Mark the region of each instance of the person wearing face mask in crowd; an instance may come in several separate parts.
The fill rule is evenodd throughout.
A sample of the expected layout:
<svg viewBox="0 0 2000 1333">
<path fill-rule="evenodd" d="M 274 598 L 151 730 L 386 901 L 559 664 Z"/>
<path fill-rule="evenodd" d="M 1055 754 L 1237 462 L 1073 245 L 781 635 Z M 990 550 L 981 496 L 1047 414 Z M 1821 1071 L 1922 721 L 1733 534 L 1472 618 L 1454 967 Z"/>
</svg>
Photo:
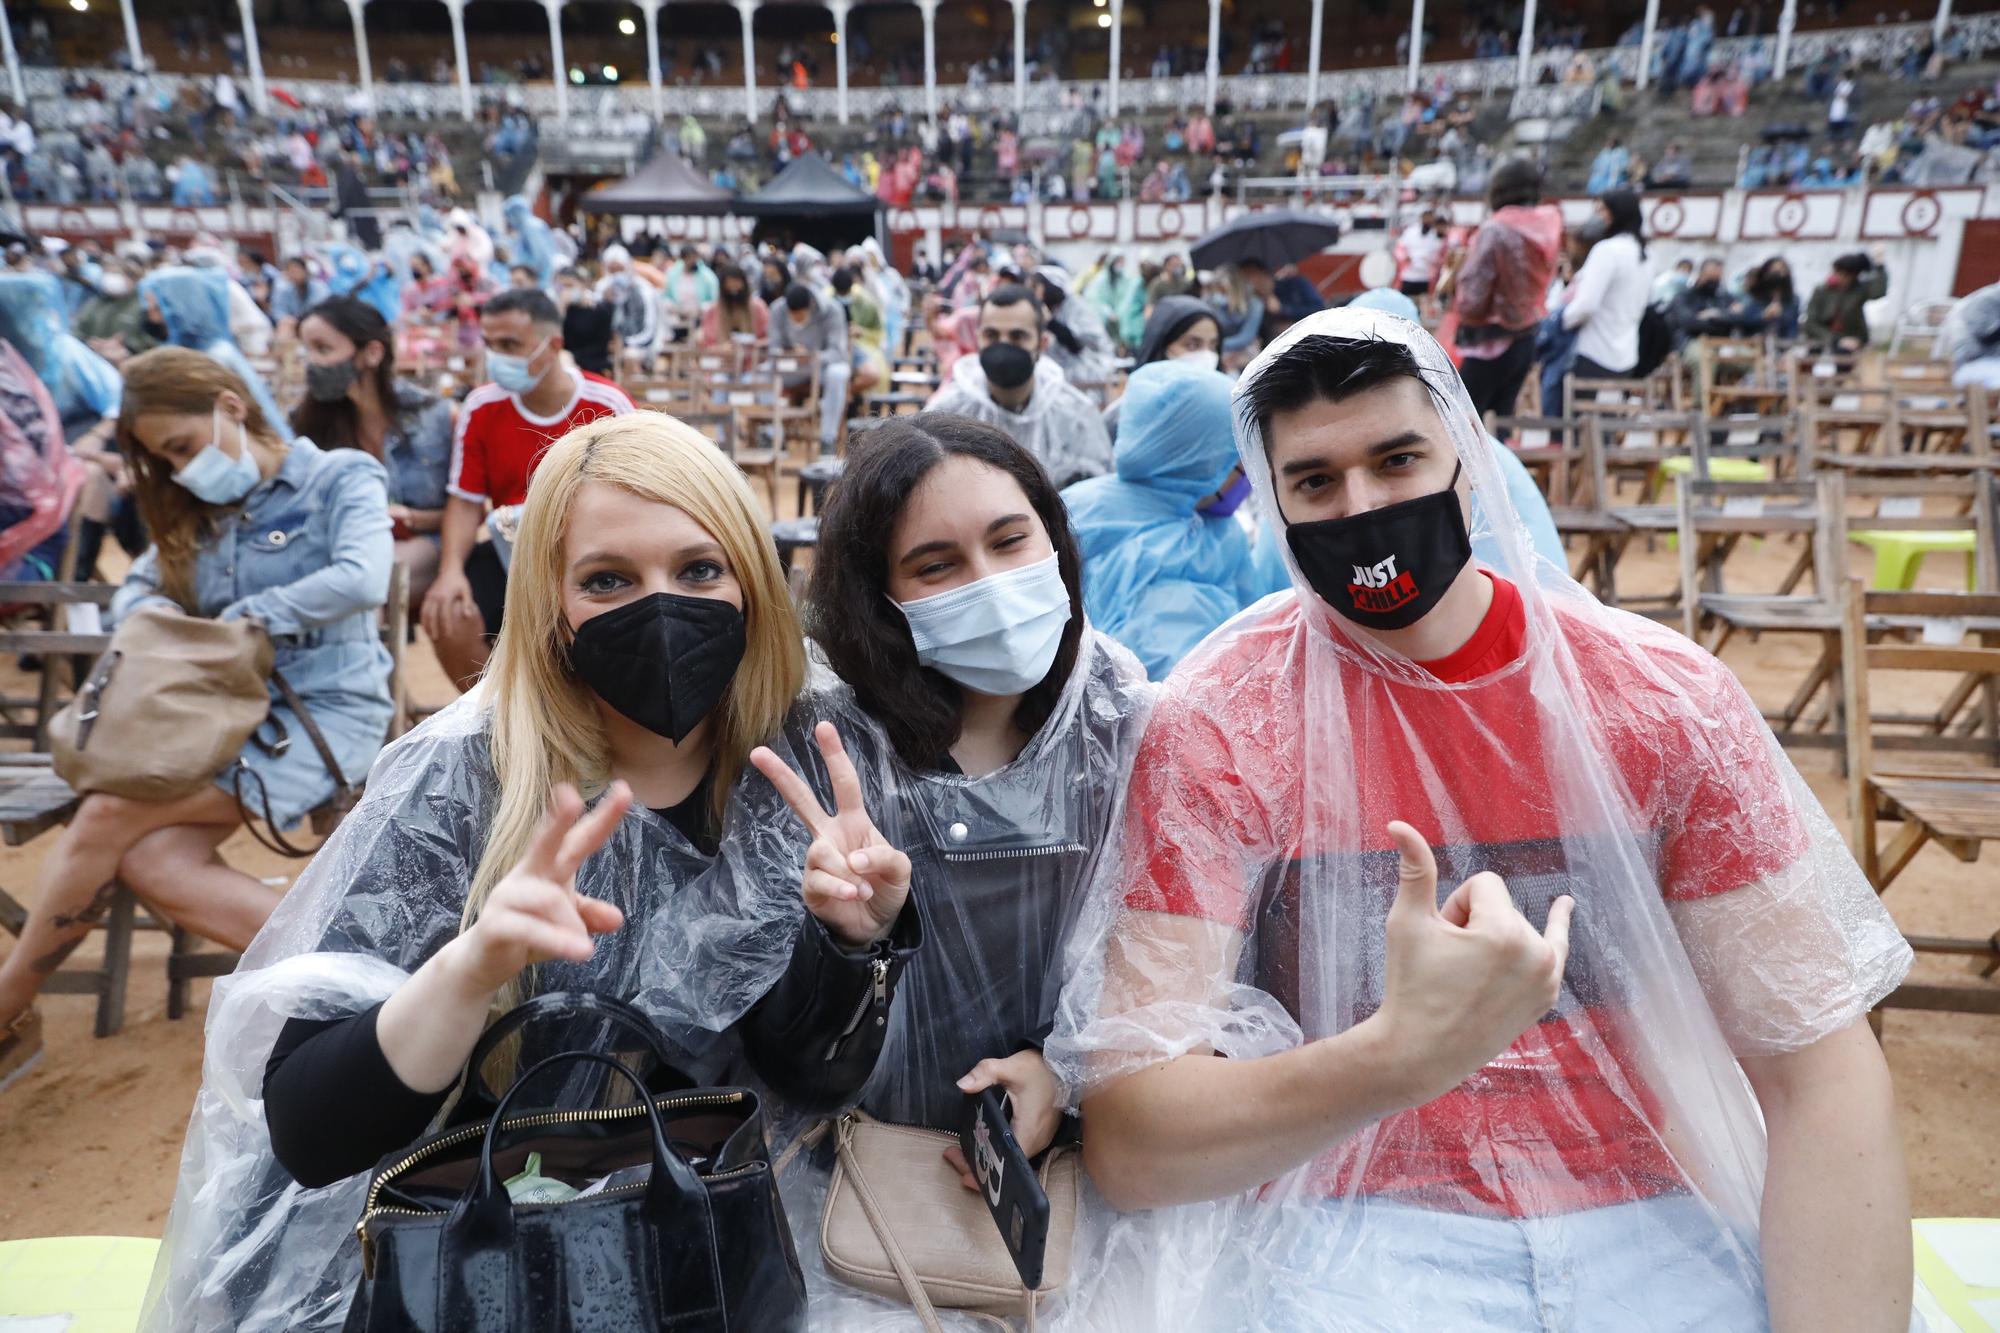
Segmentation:
<svg viewBox="0 0 2000 1333">
<path fill-rule="evenodd" d="M 1159 303 L 1149 317 L 1142 337 L 1134 353 L 1134 369 L 1166 360 L 1189 359 L 1195 364 L 1211 370 L 1219 367 L 1222 335 L 1219 315 L 1212 306 L 1193 296 L 1170 296 Z M 1102 414 L 1108 436 L 1116 446 L 1123 398 L 1105 407 Z"/>
<path fill-rule="evenodd" d="M 281 279 L 273 290 L 268 311 L 275 323 L 275 337 L 281 342 L 288 342 L 296 335 L 298 323 L 306 311 L 326 300 L 332 294 L 325 281 L 313 275 L 307 258 L 295 255 L 285 260 Z"/>
<path fill-rule="evenodd" d="M 1096 402 L 1068 382 L 1061 368 L 1046 354 L 1051 344 L 1044 309 L 1027 287 L 1009 284 L 995 289 L 977 308 L 978 356 L 957 359 L 948 380 L 930 400 L 926 409 L 969 416 L 997 427 L 1039 460 L 1059 488 L 1106 471 L 1111 465 L 1111 447 Z"/>
<path fill-rule="evenodd" d="M 1070 299 L 1072 280 L 1065 271 L 1054 265 L 1041 265 L 1030 274 L 1028 286 L 1046 310 L 1050 341 L 1046 353 L 1072 385 L 1102 385 L 1111 378 L 1118 352 L 1100 314 L 1089 301 Z"/>
<path fill-rule="evenodd" d="M 763 298 L 751 290 L 748 278 L 742 269 L 731 262 L 718 264 L 716 271 L 718 279 L 717 298 L 702 312 L 696 342 L 702 350 L 718 349 L 738 342 L 762 342 L 768 337 L 771 310 Z"/>
<path fill-rule="evenodd" d="M 853 375 L 851 393 L 858 395 L 870 392 L 889 381 L 888 363 L 883 344 L 884 334 L 882 313 L 865 285 L 860 283 L 853 268 L 841 267 L 834 271 L 831 281 L 834 296 L 846 309 L 852 346 Z"/>
<path fill-rule="evenodd" d="M 1114 443 L 1114 474 L 1079 482 L 1062 492 L 1082 557 L 1084 606 L 1092 624 L 1130 649 L 1155 681 L 1164 679 L 1181 657 L 1226 620 L 1276 587 L 1256 557 L 1249 531 L 1233 516 L 1251 488 L 1237 462 L 1231 427 L 1229 379 L 1199 356 L 1155 361 L 1132 372 L 1123 397 L 1123 425 Z"/>
<path fill-rule="evenodd" d="M 849 1101 L 875 1063 L 905 966 L 925 944 L 908 861 L 882 847 L 863 902 L 845 880 L 830 893 L 800 881 L 800 852 L 789 817 L 745 759 L 754 745 L 771 745 L 777 762 L 853 772 L 839 746 L 814 742 L 812 709 L 794 707 L 807 667 L 792 600 L 749 485 L 720 450 L 669 416 L 645 413 L 587 424 L 550 447 L 521 512 L 514 601 L 484 684 L 397 743 L 371 773 L 366 794 L 315 858 L 235 973 L 216 987 L 217 1049 L 191 1126 L 143 1327 L 226 1327 L 246 1333 L 329 1333 L 343 1326 L 370 1252 L 355 1237 L 372 1166 L 434 1126 L 482 1122 L 511 1078 L 558 1051 L 589 1050 L 617 1057 L 658 1094 L 716 1084 L 746 1046 L 753 1073 L 819 1109 Z M 597 1012 L 558 1008 L 537 1018 L 450 1095 L 492 1019 L 527 1001 L 578 990 L 627 1001 L 653 1028 L 647 1045 Z M 793 1328 L 800 1313 L 796 1280 L 779 1259 L 729 1302 L 747 1329 Z M 630 1103 L 630 1086 L 579 1063 L 536 1082 L 537 1105 L 580 1111 Z M 840 825 L 865 838 L 873 831 L 858 809 Z"/>
<path fill-rule="evenodd" d="M 1442 220 L 1434 209 L 1426 209 L 1420 217 L 1403 230 L 1394 247 L 1399 264 L 1398 282 L 1401 293 L 1416 300 L 1428 295 L 1438 275 L 1445 249 Z"/>
<path fill-rule="evenodd" d="M 1246 370 L 1235 392 L 1237 450 L 1266 520 L 1283 528 L 1292 590 L 1265 600 L 1188 656 L 1164 689 L 1134 763 L 1115 881 L 1085 901 L 1103 917 L 1080 925 L 1047 1059 L 1080 1098 L 1086 1165 L 1115 1216 L 1066 1314 L 1184 1330 L 1612 1328 L 1641 1331 L 1826 1327 L 1900 1333 L 1912 1323 L 1908 1204 L 1888 1070 L 1866 1019 L 1910 968 L 1910 949 L 1734 675 L 1678 633 L 1599 603 L 1526 547 L 1471 403 L 1443 350 L 1419 325 L 1371 311 L 1336 310 L 1301 322 Z M 1471 495 L 1501 544 L 1497 566 L 1473 558 Z"/>
<path fill-rule="evenodd" d="M 421 606 L 438 570 L 439 540 L 452 447 L 453 404 L 417 384 L 394 377 L 393 331 L 375 308 L 351 297 L 334 297 L 310 309 L 299 322 L 298 333 L 305 364 L 306 394 L 290 416 L 293 429 L 324 449 L 360 449 L 385 465 L 395 558 L 410 570 L 410 604 Z"/>
<path fill-rule="evenodd" d="M 1578 332 L 1577 353 L 1571 372 L 1574 377 L 1597 379 L 1622 378 L 1633 372 L 1639 361 L 1639 326 L 1647 306 L 1652 283 L 1642 231 L 1644 223 L 1636 193 L 1620 188 L 1604 195 L 1596 204 L 1593 219 L 1598 235 L 1568 291 L 1561 312 L 1561 327 Z M 1692 286 L 1677 300 L 1683 304 L 1698 288 Z M 1716 283 L 1719 291 L 1720 266 L 1716 264 Z"/>
<path fill-rule="evenodd" d="M 1177 250 L 1165 256 L 1160 273 L 1146 287 L 1146 303 L 1148 310 L 1156 312 L 1163 302 L 1175 297 L 1185 297 L 1193 295 L 1197 286 L 1195 275 L 1189 270 L 1185 256 Z"/>
<path fill-rule="evenodd" d="M 821 451 L 834 452 L 845 417 L 853 371 L 847 313 L 831 296 L 819 292 L 801 282 L 795 282 L 786 290 L 782 308 L 770 323 L 770 349 L 773 355 L 788 353 L 809 353 L 817 360 Z M 811 386 L 809 374 L 789 374 L 783 382 L 787 396 L 801 403 Z"/>
<path fill-rule="evenodd" d="M 695 246 L 688 244 L 681 248 L 679 262 L 666 270 L 659 296 L 662 324 L 671 330 L 672 341 L 685 341 L 698 323 L 702 311 L 716 300 L 719 292 L 719 280 L 715 271 L 702 260 Z"/>
<path fill-rule="evenodd" d="M 441 534 L 438 576 L 422 606 L 421 621 L 449 678 L 467 690 L 482 671 L 503 619 L 507 585 L 507 535 L 515 507 L 524 501 L 535 468 L 550 443 L 589 421 L 635 411 L 631 399 L 612 381 L 565 364 L 560 315 L 553 301 L 540 290 L 507 291 L 486 302 L 479 317 L 490 381 L 467 396 L 458 412 Z M 479 541 L 481 524 L 492 509 L 497 540 Z"/>
<path fill-rule="evenodd" d="M 910 864 L 909 898 L 922 908 L 924 937 L 857 1105 L 874 1119 L 956 1133 L 969 1094 L 992 1088 L 1011 1099 L 1014 1136 L 1031 1156 L 1077 1127 L 1063 1118 L 1039 1048 L 1061 984 L 1064 942 L 1101 860 L 1152 691 L 1133 656 L 1089 624 L 1082 609 L 1079 560 L 1062 502 L 1038 461 L 991 426 L 946 413 L 896 417 L 856 439 L 843 480 L 828 496 L 803 616 L 832 678 L 810 701 L 854 761 L 853 784 L 878 836 Z M 816 768 L 797 774 L 776 754 L 752 756 L 799 818 L 789 828 L 808 881 L 830 868 L 854 880 L 822 833 L 840 788 Z M 896 1327 L 896 1306 L 837 1284 L 811 1244 L 799 1253 L 815 1318 L 829 1327 Z M 945 1196 L 975 1184 L 955 1141 L 902 1162 L 910 1186 Z M 781 1182 L 795 1227 L 819 1215 L 828 1177 L 824 1158 L 801 1152 Z M 743 892 L 754 901 L 800 883 L 795 877 Z M 785 811 L 767 802 L 753 824 L 785 824 Z M 879 924 L 894 911 L 894 899 L 866 904 Z"/>
<path fill-rule="evenodd" d="M 594 298 L 612 312 L 614 326 L 623 354 L 644 366 L 649 364 L 660 337 L 660 294 L 652 284 L 635 272 L 629 252 L 622 245 L 607 246 L 602 255 L 603 275 L 596 285 Z"/>
<path fill-rule="evenodd" d="M 1781 256 L 1775 256 L 1751 272 L 1745 280 L 1744 287 L 1750 302 L 1761 319 L 1763 331 L 1784 339 L 1796 338 L 1798 334 L 1800 310 L 1788 262 Z"/>
<path fill-rule="evenodd" d="M 159 344 L 144 332 L 145 311 L 137 293 L 137 283 L 145 270 L 130 259 L 120 257 L 109 261 L 99 282 L 98 295 L 84 306 L 77 316 L 74 330 L 77 336 L 115 367 Z"/>
<path fill-rule="evenodd" d="M 1114 252 L 1107 256 L 1100 270 L 1083 285 L 1081 295 L 1093 303 L 1107 326 L 1126 348 L 1135 348 L 1143 335 L 1146 302 L 1145 285 L 1124 255 Z"/>
<path fill-rule="evenodd" d="M 239 342 L 232 323 L 231 293 L 241 291 L 220 269 L 209 267 L 170 266 L 153 270 L 139 283 L 139 293 L 146 312 L 145 332 L 165 343 L 205 353 L 236 375 L 256 399 L 265 423 L 283 439 L 290 440 L 290 428 L 267 384 L 251 364 Z"/>
<path fill-rule="evenodd" d="M 588 269 L 570 269 L 559 277 L 556 289 L 558 306 L 562 314 L 563 346 L 579 369 L 601 376 L 610 377 L 618 338 L 615 313 L 611 306 L 597 298 Z"/>
<path fill-rule="evenodd" d="M 788 263 L 780 256 L 766 255 L 761 259 L 758 294 L 768 307 L 776 307 L 784 298 L 792 283 L 792 272 Z"/>
<path fill-rule="evenodd" d="M 127 365 L 117 436 L 153 546 L 133 564 L 109 611 L 114 625 L 142 608 L 259 624 L 272 639 L 275 666 L 302 701 L 346 777 L 357 782 L 368 771 L 390 723 L 389 658 L 379 639 L 378 614 L 387 594 L 393 554 L 382 464 L 357 451 L 321 451 L 312 442 L 279 434 L 248 385 L 215 359 L 184 348 L 158 348 Z M 47 860 L 28 922 L 0 969 L 0 1087 L 39 1049 L 33 995 L 110 907 L 110 886 L 123 884 L 166 920 L 236 951 L 247 947 L 279 900 L 275 890 L 219 861 L 215 851 L 245 820 L 237 790 L 276 828 L 288 828 L 334 795 L 337 783 L 314 744 L 259 745 L 255 736 L 232 767 L 193 794 L 162 801 L 86 794 Z M 305 736 L 302 721 L 272 684 L 272 718 L 259 735 Z"/>
</svg>

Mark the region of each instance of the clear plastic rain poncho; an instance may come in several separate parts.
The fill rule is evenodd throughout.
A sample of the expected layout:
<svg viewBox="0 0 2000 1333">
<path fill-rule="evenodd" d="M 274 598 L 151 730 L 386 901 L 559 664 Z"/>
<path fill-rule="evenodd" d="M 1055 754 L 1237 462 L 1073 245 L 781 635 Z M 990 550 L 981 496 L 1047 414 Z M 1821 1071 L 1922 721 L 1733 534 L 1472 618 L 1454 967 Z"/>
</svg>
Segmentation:
<svg viewBox="0 0 2000 1333">
<path fill-rule="evenodd" d="M 949 380 L 928 403 L 926 410 L 958 413 L 995 426 L 1036 457 L 1059 487 L 1106 472 L 1112 464 L 1112 448 L 1096 403 L 1068 383 L 1060 366 L 1046 353 L 1035 360 L 1033 392 L 1023 411 L 1016 412 L 993 401 L 985 373 L 976 354 L 961 356 L 953 363 Z"/>
<path fill-rule="evenodd" d="M 966 1099 L 954 1084 L 984 1058 L 1004 1058 L 1038 1046 L 1055 1014 L 1062 943 L 1079 917 L 1117 815 L 1132 754 L 1153 695 L 1140 667 L 1119 644 L 1086 628 L 1073 671 L 1052 714 L 1012 763 L 981 777 L 911 769 L 894 756 L 887 738 L 838 679 L 820 668 L 809 702 L 819 718 L 833 722 L 860 775 L 868 811 L 884 837 L 912 858 L 912 896 L 922 914 L 924 941 L 901 977 L 880 1058 L 858 1101 L 876 1119 L 956 1132 Z M 802 1154 L 781 1183 L 806 1274 L 813 1329 L 903 1329 L 914 1322 L 909 1310 L 842 1286 L 824 1272 L 816 1239 L 827 1179 L 825 1159 Z M 783 828 L 791 816 L 773 791 L 746 782 L 742 796 L 746 828 Z M 833 809 L 830 787 L 816 762 L 804 771 L 826 809 Z M 790 821 L 797 880 L 809 838 L 795 821 Z M 780 1140 L 805 1128 L 795 1117 L 779 1130 Z"/>
<path fill-rule="evenodd" d="M 295 1183 L 273 1155 L 263 1107 L 264 1067 L 288 1019 L 339 1019 L 379 1004 L 458 931 L 464 898 L 484 849 L 499 787 L 488 753 L 486 704 L 475 691 L 384 751 L 369 777 L 365 797 L 314 858 L 230 976 L 217 982 L 208 1009 L 203 1077 L 185 1142 L 176 1194 L 146 1302 L 142 1328 L 272 1333 L 339 1328 L 361 1274 L 357 1237 L 368 1172 L 316 1190 Z M 800 925 L 799 863 L 787 826 L 746 827 L 734 803 L 723 825 L 720 861 L 699 852 L 666 818 L 636 806 L 578 875 L 578 890 L 621 907 L 626 925 L 600 939 L 589 963 L 538 966 L 526 991 L 590 990 L 631 1000 L 654 1021 L 681 1071 L 699 1083 L 714 1083 L 732 1060 L 728 1030 L 773 985 L 791 956 Z M 514 1069 L 568 1048 L 631 1049 L 598 1022 L 528 1027 Z M 592 1106 L 605 1089 L 591 1071 L 527 1094 L 536 1107 Z M 795 763 L 793 747 L 780 735 L 772 744 Z M 775 848 L 782 865 L 755 863 Z"/>
<path fill-rule="evenodd" d="M 392 325 L 402 316 L 401 299 L 407 268 L 385 248 L 380 255 L 372 258 L 360 249 L 345 243 L 333 243 L 323 250 L 329 266 L 329 287 L 337 295 L 349 296 L 362 301 L 374 308 Z"/>
<path fill-rule="evenodd" d="M 1442 349 L 1416 325 L 1379 313 L 1341 310 L 1297 323 L 1244 373 L 1247 388 L 1282 350 L 1309 336 L 1391 339 L 1411 347 L 1501 554 L 1489 567 L 1520 593 L 1522 652 L 1456 684 L 1383 650 L 1336 616 L 1291 564 L 1294 588 L 1261 601 L 1193 652 L 1166 684 L 1135 762 L 1111 889 L 1089 899 L 1102 918 L 1081 930 L 1048 1059 L 1078 1096 L 1194 1051 L 1254 1059 L 1349 1029 L 1380 1004 L 1386 917 L 1399 873 L 1388 821 L 1409 821 L 1435 848 L 1441 896 L 1478 871 L 1496 871 L 1537 929 L 1560 893 L 1577 900 L 1562 996 L 1553 1012 L 1452 1093 L 1377 1122 L 1253 1193 L 1222 1201 L 1098 1217 L 1100 1231 L 1065 1316 L 1075 1328 L 1208 1330 L 1745 1329 L 1765 1327 L 1758 1227 L 1766 1148 L 1759 1109 L 1735 1057 L 1794 1051 L 1859 1020 L 1908 970 L 1911 952 L 1730 671 L 1674 631 L 1598 604 L 1557 569 L 1534 559 L 1466 395 Z M 1263 441 L 1239 386 L 1236 436 L 1264 516 L 1278 514 Z"/>
<path fill-rule="evenodd" d="M 527 265 L 535 271 L 538 286 L 548 288 L 554 279 L 556 252 L 549 225 L 533 213 L 531 203 L 522 195 L 513 195 L 504 202 L 503 211 L 512 241 L 510 259 L 513 265 Z"/>
<path fill-rule="evenodd" d="M 1163 679 L 1181 657 L 1226 620 L 1271 590 L 1258 566 L 1250 534 L 1232 517 L 1202 515 L 1196 506 L 1223 487 L 1237 462 L 1232 427 L 1229 378 L 1217 371 L 1182 362 L 1162 361 L 1135 370 L 1125 390 L 1122 428 L 1114 448 L 1115 474 L 1080 482 L 1063 492 L 1083 560 L 1083 602 L 1093 624 L 1132 650 L 1155 680 Z"/>
<path fill-rule="evenodd" d="M 47 273 L 0 273 L 0 335 L 26 359 L 54 399 L 67 438 L 78 438 L 120 407 L 123 383 L 118 371 L 72 332 L 59 281 Z"/>
<path fill-rule="evenodd" d="M 142 301 L 149 296 L 157 303 L 167 330 L 167 343 L 205 353 L 238 374 L 258 401 L 270 429 L 288 442 L 293 437 L 287 416 L 279 407 L 263 377 L 247 360 L 230 329 L 230 278 L 219 268 L 171 266 L 156 269 L 141 280 L 138 288 Z"/>
</svg>

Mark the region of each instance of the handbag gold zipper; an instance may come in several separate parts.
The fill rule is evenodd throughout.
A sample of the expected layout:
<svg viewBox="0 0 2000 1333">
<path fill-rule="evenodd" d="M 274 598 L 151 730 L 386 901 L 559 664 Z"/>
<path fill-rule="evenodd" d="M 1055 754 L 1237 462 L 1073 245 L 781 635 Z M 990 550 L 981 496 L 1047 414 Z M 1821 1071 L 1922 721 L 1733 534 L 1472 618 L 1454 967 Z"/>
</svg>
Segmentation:
<svg viewBox="0 0 2000 1333">
<path fill-rule="evenodd" d="M 372 1180 L 364 1202 L 363 1216 L 357 1224 L 356 1232 L 362 1248 L 364 1276 L 372 1277 L 374 1251 L 366 1230 L 370 1217 L 392 1215 L 427 1216 L 434 1214 L 416 1209 L 376 1205 L 383 1185 L 434 1153 L 486 1135 L 489 1125 L 471 1124 L 414 1152 Z M 646 1114 L 644 1105 L 635 1105 L 589 1111 L 551 1112 L 510 1121 L 499 1128 L 504 1131 L 557 1124 L 569 1124 L 608 1120 Z M 654 1106 L 663 1113 L 704 1106 L 736 1104 L 744 1100 L 744 1093 L 735 1093 L 656 1100 Z M 766 1165 L 756 1163 L 701 1177 L 705 1180 L 722 1180 Z"/>
</svg>

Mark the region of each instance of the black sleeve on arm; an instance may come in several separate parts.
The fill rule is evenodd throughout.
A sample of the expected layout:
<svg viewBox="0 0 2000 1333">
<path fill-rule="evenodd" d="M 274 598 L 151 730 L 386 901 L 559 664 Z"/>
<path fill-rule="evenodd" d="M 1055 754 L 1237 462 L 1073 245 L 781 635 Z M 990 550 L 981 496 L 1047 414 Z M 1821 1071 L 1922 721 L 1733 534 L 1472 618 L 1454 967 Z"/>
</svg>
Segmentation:
<svg viewBox="0 0 2000 1333">
<path fill-rule="evenodd" d="M 372 1168 L 383 1156 L 420 1138 L 448 1097 L 450 1089 L 430 1094 L 415 1092 L 402 1082 L 386 1059 L 376 1034 L 380 1004 L 358 1014 L 333 1020 L 289 1019 L 266 1064 L 264 1084 L 265 1115 L 275 1157 L 301 1186 L 319 1188 Z"/>
<path fill-rule="evenodd" d="M 787 971 L 741 1022 L 739 1031 L 747 1058 L 757 1075 L 792 1106 L 812 1114 L 829 1114 L 855 1097 L 871 1074 L 881 1050 L 897 982 L 922 940 L 921 914 L 912 895 L 887 937 L 857 952 L 844 948 L 811 913 L 805 914 Z"/>
</svg>

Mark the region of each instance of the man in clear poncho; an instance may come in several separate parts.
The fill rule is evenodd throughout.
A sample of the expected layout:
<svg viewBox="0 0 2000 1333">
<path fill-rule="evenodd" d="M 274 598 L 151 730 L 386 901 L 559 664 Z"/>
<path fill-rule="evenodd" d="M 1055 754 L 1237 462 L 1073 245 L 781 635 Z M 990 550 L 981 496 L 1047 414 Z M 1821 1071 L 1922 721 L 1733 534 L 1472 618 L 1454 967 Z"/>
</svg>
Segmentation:
<svg viewBox="0 0 2000 1333">
<path fill-rule="evenodd" d="M 534 269 L 539 287 L 546 289 L 552 284 L 555 270 L 556 251 L 549 224 L 534 214 L 530 203 L 524 196 L 515 195 L 508 198 L 503 205 L 503 212 L 512 240 L 512 261 L 517 265 L 525 265 Z"/>
<path fill-rule="evenodd" d="M 1190 656 L 1167 684 L 1134 765 L 1119 874 L 1093 944 L 1081 936 L 1048 1058 L 1081 1097 L 1087 1165 L 1114 1206 L 1156 1209 L 1107 1221 L 1097 1274 L 1071 1305 L 1079 1327 L 1209 1329 L 1903 1329 L 1911 1319 L 1908 1208 L 1886 1068 L 1863 1020 L 1909 968 L 1910 951 L 1739 685 L 1717 661 L 1666 628 L 1596 605 L 1560 572 L 1532 559 L 1469 403 L 1442 350 L 1417 325 L 1373 312 L 1336 311 L 1302 321 L 1247 370 L 1236 394 L 1238 448 L 1267 520 L 1283 526 L 1294 588 L 1252 608 Z M 1502 557 L 1489 568 L 1472 563 L 1467 490 L 1478 492 Z"/>
</svg>

